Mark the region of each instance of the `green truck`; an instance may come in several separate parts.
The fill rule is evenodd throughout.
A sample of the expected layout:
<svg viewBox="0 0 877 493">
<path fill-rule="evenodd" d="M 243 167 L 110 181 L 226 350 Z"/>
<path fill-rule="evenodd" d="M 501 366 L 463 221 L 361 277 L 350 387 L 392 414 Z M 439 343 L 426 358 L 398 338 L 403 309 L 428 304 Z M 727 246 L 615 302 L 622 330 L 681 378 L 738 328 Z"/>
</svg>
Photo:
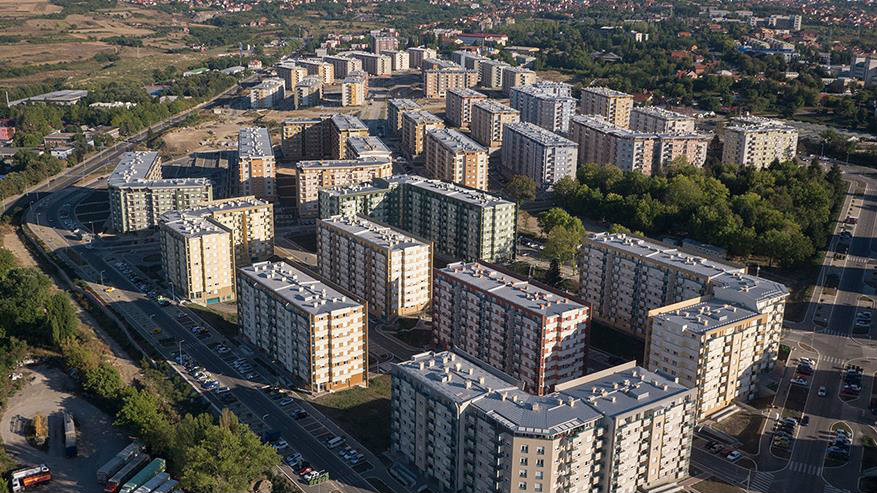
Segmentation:
<svg viewBox="0 0 877 493">
<path fill-rule="evenodd" d="M 165 471 L 166 464 L 165 459 L 157 458 L 148 464 L 127 482 L 122 487 L 119 491 L 119 493 L 132 493 L 141 486 L 159 474 Z"/>
</svg>

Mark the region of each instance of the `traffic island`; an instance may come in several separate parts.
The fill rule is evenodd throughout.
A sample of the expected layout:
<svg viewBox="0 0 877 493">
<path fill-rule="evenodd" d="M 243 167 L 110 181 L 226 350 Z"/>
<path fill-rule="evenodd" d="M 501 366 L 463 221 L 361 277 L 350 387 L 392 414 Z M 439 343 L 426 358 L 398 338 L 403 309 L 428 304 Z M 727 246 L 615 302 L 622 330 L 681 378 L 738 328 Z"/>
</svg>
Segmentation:
<svg viewBox="0 0 877 493">
<path fill-rule="evenodd" d="M 851 445 L 853 437 L 851 428 L 844 423 L 839 422 L 832 425 L 830 429 L 831 435 L 829 439 L 829 446 L 826 452 L 824 463 L 824 467 L 837 467 L 845 465 L 848 462 Z M 842 439 L 842 434 L 845 434 L 848 440 Z"/>
</svg>

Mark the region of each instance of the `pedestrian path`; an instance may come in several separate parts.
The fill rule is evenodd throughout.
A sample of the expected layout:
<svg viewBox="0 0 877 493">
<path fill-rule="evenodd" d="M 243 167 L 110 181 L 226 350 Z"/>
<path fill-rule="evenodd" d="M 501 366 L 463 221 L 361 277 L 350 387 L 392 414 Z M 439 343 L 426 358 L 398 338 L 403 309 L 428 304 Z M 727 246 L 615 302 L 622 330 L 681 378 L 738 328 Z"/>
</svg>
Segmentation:
<svg viewBox="0 0 877 493">
<path fill-rule="evenodd" d="M 800 473 L 808 475 L 818 475 L 821 468 L 820 465 L 804 463 L 793 461 L 787 466 L 791 471 Z"/>
<path fill-rule="evenodd" d="M 832 356 L 822 356 L 819 361 L 831 364 L 842 364 L 846 361 L 847 361 L 845 358 Z"/>
<path fill-rule="evenodd" d="M 749 487 L 753 491 L 758 491 L 764 493 L 770 493 L 774 477 L 773 473 L 767 472 L 755 472 L 752 476 Z"/>
</svg>

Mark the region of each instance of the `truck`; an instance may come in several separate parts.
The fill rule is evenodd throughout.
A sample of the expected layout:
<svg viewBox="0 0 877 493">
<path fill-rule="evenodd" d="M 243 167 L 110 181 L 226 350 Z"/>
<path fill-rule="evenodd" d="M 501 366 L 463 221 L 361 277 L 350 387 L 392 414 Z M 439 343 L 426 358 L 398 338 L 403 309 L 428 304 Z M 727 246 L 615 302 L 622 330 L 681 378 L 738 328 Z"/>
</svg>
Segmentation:
<svg viewBox="0 0 877 493">
<path fill-rule="evenodd" d="M 139 442 L 135 441 L 130 444 L 120 451 L 110 460 L 97 470 L 96 477 L 99 484 L 103 485 L 117 472 L 137 453 L 143 451 L 143 445 Z"/>
<path fill-rule="evenodd" d="M 156 458 L 143 468 L 126 482 L 118 491 L 121 493 L 132 493 L 137 489 L 152 479 L 160 473 L 164 472 L 166 464 L 164 459 Z"/>
<path fill-rule="evenodd" d="M 151 459 L 148 455 L 138 451 L 133 457 L 106 482 L 104 491 L 108 493 L 116 493 Z"/>
<path fill-rule="evenodd" d="M 169 480 L 160 486 L 156 489 L 151 492 L 154 493 L 169 493 L 173 492 L 180 491 L 176 489 L 179 483 L 175 480 Z"/>
<path fill-rule="evenodd" d="M 10 473 L 10 485 L 12 493 L 26 490 L 47 482 L 51 481 L 52 477 L 50 469 L 44 464 L 31 467 L 23 468 L 15 470 Z"/>
<path fill-rule="evenodd" d="M 48 420 L 46 416 L 41 414 L 35 414 L 32 420 L 32 424 L 34 433 L 34 446 L 41 448 L 46 445 L 48 437 Z"/>
<path fill-rule="evenodd" d="M 170 476 L 167 472 L 162 472 L 155 476 L 151 479 L 136 489 L 133 493 L 150 493 L 154 491 L 159 487 L 170 480 Z"/>
<path fill-rule="evenodd" d="M 75 423 L 71 414 L 64 412 L 63 416 L 64 420 L 64 435 L 65 453 L 67 457 L 75 457 L 77 454 L 77 440 Z"/>
</svg>

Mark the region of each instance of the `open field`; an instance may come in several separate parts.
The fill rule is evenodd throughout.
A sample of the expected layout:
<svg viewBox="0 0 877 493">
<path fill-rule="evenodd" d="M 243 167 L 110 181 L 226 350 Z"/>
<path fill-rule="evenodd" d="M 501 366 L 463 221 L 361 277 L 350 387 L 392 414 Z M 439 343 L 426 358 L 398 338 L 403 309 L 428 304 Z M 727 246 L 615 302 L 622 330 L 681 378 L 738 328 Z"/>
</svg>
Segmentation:
<svg viewBox="0 0 877 493">
<path fill-rule="evenodd" d="M 46 0 L 0 0 L 0 18 L 5 17 L 26 17 L 36 15 L 45 15 L 59 12 L 63 9 L 61 7 L 50 3 Z"/>
</svg>

